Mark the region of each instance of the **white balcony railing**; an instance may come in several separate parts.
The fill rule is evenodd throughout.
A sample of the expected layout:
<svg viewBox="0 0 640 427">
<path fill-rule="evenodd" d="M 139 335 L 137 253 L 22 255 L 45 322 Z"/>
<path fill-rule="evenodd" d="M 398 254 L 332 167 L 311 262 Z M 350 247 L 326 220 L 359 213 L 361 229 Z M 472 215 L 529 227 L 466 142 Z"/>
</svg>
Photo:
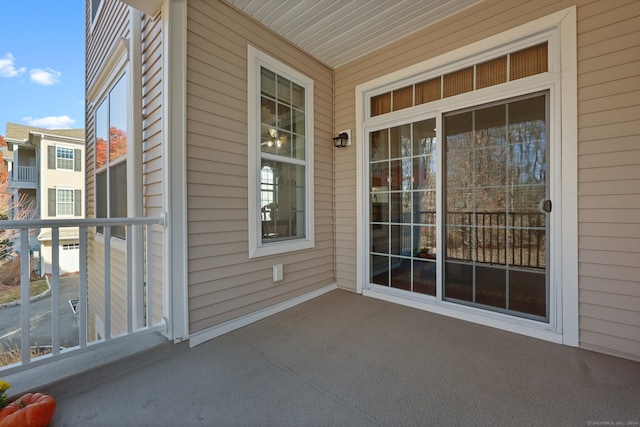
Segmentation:
<svg viewBox="0 0 640 427">
<path fill-rule="evenodd" d="M 37 171 L 36 167 L 21 166 L 17 166 L 13 171 L 12 180 L 20 182 L 37 182 Z"/>
<path fill-rule="evenodd" d="M 21 255 L 32 253 L 29 244 L 29 234 L 44 229 L 50 229 L 50 246 L 41 242 L 41 258 L 46 249 L 51 265 L 51 274 L 46 277 L 50 286 L 49 306 L 40 301 L 36 312 L 36 303 L 30 300 L 30 289 L 34 268 L 31 257 L 20 256 L 20 305 L 0 308 L 0 324 L 6 324 L 17 319 L 19 310 L 19 324 L 11 326 L 13 331 L 19 330 L 19 341 L 6 342 L 7 333 L 0 336 L 0 344 L 5 350 L 10 343 L 14 353 L 20 351 L 19 361 L 0 367 L 0 374 L 7 375 L 57 360 L 102 343 L 148 331 L 162 329 L 162 284 L 160 279 L 160 291 L 152 285 L 152 265 L 161 266 L 163 249 L 156 244 L 163 239 L 151 238 L 162 234 L 164 219 L 160 217 L 146 218 L 78 219 L 52 220 L 0 221 L 0 229 L 15 229 L 20 242 L 19 248 L 12 248 Z M 73 321 L 78 321 L 74 333 L 77 338 L 71 347 L 62 346 L 61 334 L 67 337 L 70 331 L 61 330 L 60 320 L 68 293 L 61 300 L 61 279 L 68 281 L 69 275 L 60 276 L 60 252 L 74 250 L 78 255 L 79 272 L 70 279 L 77 280 L 77 289 L 71 291 L 78 296 L 69 302 L 73 309 Z M 42 337 L 42 325 L 36 325 L 43 317 L 47 319 L 44 335 L 48 324 L 51 344 L 48 354 L 34 356 L 32 337 L 37 326 Z M 87 326 L 95 317 L 89 317 L 90 312 L 100 312 L 102 319 L 98 334 L 94 323 L 91 337 Z M 111 238 L 111 228 L 125 225 L 127 238 L 123 240 Z M 77 243 L 70 244 L 60 241 L 68 237 L 65 231 L 73 228 L 78 230 Z M 89 308 L 89 288 L 94 295 L 99 294 L 103 296 L 102 301 Z M 101 234 L 96 237 L 94 233 L 95 227 L 100 227 Z M 122 324 L 112 331 L 112 325 L 116 321 Z M 8 313 L 9 308 L 16 311 L 12 314 Z"/>
</svg>

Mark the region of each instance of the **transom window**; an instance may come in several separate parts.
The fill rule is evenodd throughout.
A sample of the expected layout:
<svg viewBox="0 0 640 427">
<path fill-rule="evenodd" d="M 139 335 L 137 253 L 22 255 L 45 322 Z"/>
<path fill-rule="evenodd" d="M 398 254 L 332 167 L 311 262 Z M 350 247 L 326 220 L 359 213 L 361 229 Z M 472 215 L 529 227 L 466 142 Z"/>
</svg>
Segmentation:
<svg viewBox="0 0 640 427">
<path fill-rule="evenodd" d="M 472 91 L 520 79 L 548 71 L 548 42 L 540 44 L 516 51 L 503 56 L 433 78 L 374 96 L 370 97 L 370 117 L 376 116 Z"/>
<path fill-rule="evenodd" d="M 70 148 L 64 147 L 56 147 L 56 168 L 64 170 L 74 170 L 74 150 Z"/>
<path fill-rule="evenodd" d="M 306 76 L 250 47 L 249 53 L 250 65 L 250 108 L 249 133 L 252 137 L 249 143 L 250 209 L 250 239 L 252 256 L 271 254 L 313 246 L 313 215 L 312 154 L 313 82 Z"/>
</svg>

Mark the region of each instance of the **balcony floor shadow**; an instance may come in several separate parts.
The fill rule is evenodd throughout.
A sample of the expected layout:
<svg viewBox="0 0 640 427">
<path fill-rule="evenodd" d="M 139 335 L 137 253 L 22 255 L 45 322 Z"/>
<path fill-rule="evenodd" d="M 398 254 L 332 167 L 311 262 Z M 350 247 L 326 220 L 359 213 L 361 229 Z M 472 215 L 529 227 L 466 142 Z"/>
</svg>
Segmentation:
<svg viewBox="0 0 640 427">
<path fill-rule="evenodd" d="M 162 345 L 38 389 L 55 397 L 58 404 L 51 426 L 326 426 L 523 425 L 586 425 L 590 422 L 640 422 L 640 363 L 550 343 L 338 290 L 192 348 L 185 343 Z"/>
</svg>

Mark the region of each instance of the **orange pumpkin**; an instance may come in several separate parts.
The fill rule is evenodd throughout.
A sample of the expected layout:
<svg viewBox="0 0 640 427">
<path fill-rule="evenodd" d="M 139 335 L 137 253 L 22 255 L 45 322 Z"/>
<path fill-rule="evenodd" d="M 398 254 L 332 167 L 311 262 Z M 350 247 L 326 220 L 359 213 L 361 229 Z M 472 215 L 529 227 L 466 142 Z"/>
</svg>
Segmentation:
<svg viewBox="0 0 640 427">
<path fill-rule="evenodd" d="M 11 403 L 0 411 L 0 427 L 46 427 L 49 423 L 54 413 L 56 405 L 54 397 L 40 393 L 28 393 Z"/>
</svg>

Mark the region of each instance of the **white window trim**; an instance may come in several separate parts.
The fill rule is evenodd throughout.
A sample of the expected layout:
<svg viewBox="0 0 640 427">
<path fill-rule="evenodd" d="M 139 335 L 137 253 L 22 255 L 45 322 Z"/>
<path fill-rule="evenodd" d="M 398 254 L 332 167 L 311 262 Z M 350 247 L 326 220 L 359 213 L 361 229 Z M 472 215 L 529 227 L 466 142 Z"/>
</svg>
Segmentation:
<svg viewBox="0 0 640 427">
<path fill-rule="evenodd" d="M 313 80 L 290 67 L 249 45 L 248 52 L 248 200 L 249 258 L 265 256 L 313 248 L 315 246 L 314 225 L 314 161 L 313 157 L 314 143 L 313 139 L 314 131 L 314 119 L 313 107 L 314 93 Z M 291 80 L 305 88 L 305 238 L 274 242 L 262 243 L 261 238 L 260 183 L 261 158 L 260 145 L 255 142 L 260 140 L 260 71 L 261 65 Z"/>
<path fill-rule="evenodd" d="M 499 34 L 357 86 L 355 91 L 357 135 L 365 135 L 370 128 L 390 120 L 409 116 L 406 110 L 369 118 L 369 96 L 416 81 L 416 76 L 423 80 L 428 69 L 435 75 L 463 67 L 465 62 L 475 62 L 484 55 L 494 56 L 502 46 L 509 45 L 512 50 L 518 39 L 530 44 L 542 33 L 547 33 L 559 49 L 551 59 L 549 73 L 557 76 L 556 83 L 548 83 L 549 78 L 533 76 L 523 88 L 523 82 L 511 82 L 495 87 L 483 89 L 484 95 L 477 92 L 469 96 L 479 105 L 483 96 L 492 100 L 498 92 L 511 90 L 532 91 L 536 89 L 548 89 L 552 92 L 550 108 L 552 116 L 551 139 L 563 143 L 555 152 L 560 154 L 550 162 L 555 182 L 551 183 L 551 196 L 560 209 L 554 209 L 560 230 L 552 247 L 551 260 L 557 268 L 550 270 L 557 294 L 550 296 L 550 324 L 542 323 L 427 298 L 408 299 L 392 293 L 382 293 L 366 289 L 364 282 L 368 271 L 367 224 L 367 193 L 364 186 L 368 180 L 366 140 L 356 145 L 357 155 L 356 175 L 357 179 L 357 292 L 374 297 L 497 328 L 571 346 L 577 346 L 579 342 L 578 296 L 577 225 L 577 43 L 576 7 L 571 7 Z M 431 110 L 435 113 L 441 100 L 413 109 L 424 114 Z M 560 181 L 563 195 L 553 194 L 553 188 L 560 188 Z M 449 111 L 455 101 L 445 100 Z M 441 130 L 441 122 L 436 127 Z"/>
<path fill-rule="evenodd" d="M 127 125 L 129 132 L 127 144 L 127 154 L 108 166 L 114 166 L 118 163 L 127 160 L 127 190 L 129 195 L 127 199 L 127 210 L 130 216 L 141 216 L 141 197 L 136 196 L 135 190 L 140 188 L 142 169 L 141 160 L 141 146 L 134 141 L 139 141 L 141 122 L 136 122 L 136 117 L 141 117 L 141 90 L 139 82 L 141 81 L 141 70 L 136 65 L 140 58 L 135 58 L 134 52 L 139 52 L 140 46 L 139 26 L 134 21 L 139 23 L 140 13 L 134 10 L 132 18 L 132 24 L 131 39 L 120 38 L 116 43 L 100 66 L 100 72 L 90 85 L 86 96 L 91 105 L 91 110 L 94 115 L 97 108 L 108 96 L 110 92 L 123 77 L 127 86 L 127 99 L 129 110 Z M 124 252 L 126 248 L 126 241 L 112 236 L 110 240 L 111 247 Z M 104 235 L 100 233 L 94 233 L 94 241 L 104 244 Z M 94 184 L 97 173 L 104 171 L 107 166 L 96 169 L 94 157 Z M 94 210 L 97 198 L 94 197 Z M 95 185 L 93 191 L 95 196 L 96 189 Z"/>
</svg>

